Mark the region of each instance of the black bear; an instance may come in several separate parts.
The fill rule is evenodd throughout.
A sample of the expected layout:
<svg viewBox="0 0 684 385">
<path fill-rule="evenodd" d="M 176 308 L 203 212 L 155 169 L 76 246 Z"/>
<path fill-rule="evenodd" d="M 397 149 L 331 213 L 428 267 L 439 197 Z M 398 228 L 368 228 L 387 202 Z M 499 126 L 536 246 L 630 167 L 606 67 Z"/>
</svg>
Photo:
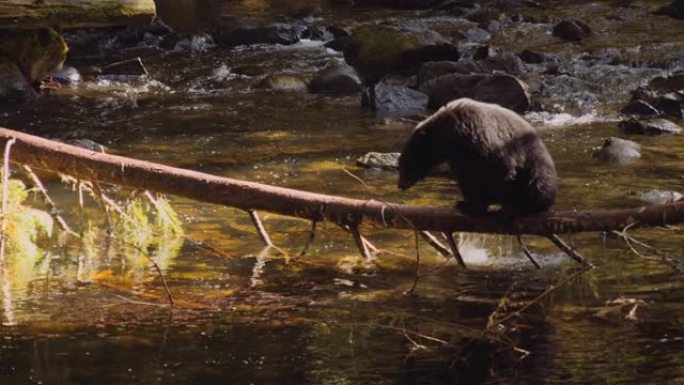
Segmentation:
<svg viewBox="0 0 684 385">
<path fill-rule="evenodd" d="M 490 204 L 500 204 L 503 212 L 518 216 L 525 216 L 546 211 L 554 204 L 557 191 L 557 176 L 554 163 L 548 151 L 534 128 L 516 113 L 497 105 L 462 98 L 451 102 L 417 125 L 403 149 L 399 161 L 400 174 L 398 188 L 407 189 L 428 175 L 433 168 L 446 161 L 463 194 L 464 200 L 456 205 L 467 215 L 475 216 L 486 213 Z"/>
</svg>

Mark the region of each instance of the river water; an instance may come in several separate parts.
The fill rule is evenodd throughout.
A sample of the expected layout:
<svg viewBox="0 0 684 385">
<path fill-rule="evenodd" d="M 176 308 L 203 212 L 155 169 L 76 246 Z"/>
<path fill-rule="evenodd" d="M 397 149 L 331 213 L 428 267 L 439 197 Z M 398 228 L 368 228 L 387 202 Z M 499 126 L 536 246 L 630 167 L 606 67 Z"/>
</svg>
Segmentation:
<svg viewBox="0 0 684 385">
<path fill-rule="evenodd" d="M 508 314 L 570 275 L 578 268 L 544 239 L 528 237 L 527 242 L 544 268 L 534 270 L 512 238 L 468 235 L 461 240 L 468 271 L 463 271 L 421 242 L 421 277 L 414 295 L 404 294 L 414 282 L 416 249 L 412 232 L 368 230 L 364 233 L 381 251 L 370 265 L 359 257 L 351 237 L 332 224 L 321 224 L 306 257 L 297 257 L 309 238 L 310 223 L 265 213 L 261 215 L 273 240 L 287 255 L 263 249 L 247 215 L 241 211 L 170 197 L 182 219 L 187 237 L 179 253 L 160 263 L 177 304 L 176 309 L 152 305 L 166 303 L 158 274 L 146 262 L 126 264 L 104 257 L 94 263 L 83 283 L 76 280 L 81 248 L 75 243 L 45 245 L 51 267 L 46 271 L 32 265 L 5 279 L 0 336 L 0 384 L 309 384 L 542 384 L 684 384 L 684 282 L 681 270 L 684 236 L 679 228 L 640 230 L 632 234 L 658 249 L 658 255 L 642 248 L 639 257 L 622 240 L 591 233 L 568 238 L 595 265 L 486 337 L 483 333 L 491 313 Z M 441 178 L 431 178 L 404 193 L 397 191 L 395 172 L 358 169 L 354 160 L 368 151 L 397 152 L 413 127 L 405 122 L 380 119 L 360 106 L 358 97 L 326 97 L 300 92 L 277 92 L 256 87 L 260 78 L 239 73 L 286 73 L 306 77 L 341 56 L 314 41 L 303 41 L 291 47 L 263 46 L 172 52 L 146 47 L 109 52 L 108 61 L 141 56 L 153 78 L 138 82 L 90 81 L 73 88 L 65 87 L 25 104 L 0 105 L 1 125 L 60 139 L 87 138 L 106 145 L 112 153 L 225 176 L 337 195 L 449 207 L 457 198 L 456 186 Z M 546 105 L 558 104 L 565 112 L 529 113 L 526 117 L 539 129 L 557 164 L 560 180 L 559 209 L 611 208 L 640 205 L 639 195 L 653 188 L 684 191 L 684 140 L 681 136 L 629 137 L 643 145 L 643 158 L 629 166 L 602 165 L 589 154 L 605 137 L 617 135 L 618 110 L 635 87 L 680 65 L 674 52 L 684 52 L 682 22 L 643 14 L 654 2 L 635 2 L 632 8 L 618 8 L 611 2 L 551 2 L 547 9 L 522 9 L 539 20 L 492 36 L 492 44 L 515 51 L 525 48 L 571 56 L 610 47 L 645 47 L 643 61 L 661 58 L 664 65 L 580 65 L 578 60 L 563 61 L 569 75 L 544 78 L 535 97 Z M 275 19 L 308 2 L 263 1 L 187 3 L 175 25 L 190 32 L 216 12 L 233 13 Z M 582 15 L 602 34 L 582 45 L 559 44 L 548 35 L 547 15 Z M 424 17 L 418 13 L 324 8 L 324 19 L 347 24 L 380 17 Z M 80 213 L 75 192 L 46 176 L 47 187 L 70 223 L 79 226 Z M 86 200 L 86 210 L 98 219 L 97 203 Z M 345 169 L 364 179 L 366 186 L 351 177 Z M 440 26 L 443 20 L 431 16 L 427 22 Z M 527 75 L 534 90 L 539 77 Z"/>
</svg>

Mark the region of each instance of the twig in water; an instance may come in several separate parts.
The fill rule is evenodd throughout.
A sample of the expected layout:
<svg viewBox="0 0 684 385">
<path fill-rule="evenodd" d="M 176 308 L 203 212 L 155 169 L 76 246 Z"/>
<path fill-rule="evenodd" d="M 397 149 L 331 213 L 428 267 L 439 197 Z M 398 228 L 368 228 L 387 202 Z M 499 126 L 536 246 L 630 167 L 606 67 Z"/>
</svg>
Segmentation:
<svg viewBox="0 0 684 385">
<path fill-rule="evenodd" d="M 411 287 L 407 292 L 407 294 L 413 294 L 416 288 L 420 278 L 420 263 L 419 240 L 419 233 L 418 231 L 414 231 L 415 241 L 416 263 L 414 279 L 414 281 Z"/>
<path fill-rule="evenodd" d="M 361 178 L 345 168 L 341 169 L 348 175 L 360 183 L 367 189 L 371 191 L 372 191 L 372 188 Z"/>
<path fill-rule="evenodd" d="M 526 256 L 530 261 L 537 269 L 541 269 L 541 267 L 537 261 L 535 260 L 527 246 L 524 242 L 521 234 L 518 234 L 517 237 L 518 242 L 523 251 Z"/>
<path fill-rule="evenodd" d="M 464 268 L 462 269 L 467 269 L 466 265 L 455 241 L 451 232 L 445 232 L 443 234 L 447 240 L 452 252 L 458 263 L 460 267 Z"/>
<path fill-rule="evenodd" d="M 174 302 L 173 297 L 167 283 L 164 275 L 161 269 L 155 260 L 144 250 L 136 245 L 120 240 L 118 241 L 127 246 L 131 247 L 139 251 L 153 266 L 157 272 L 161 280 L 168 298 L 170 307 L 174 308 Z"/>
<path fill-rule="evenodd" d="M 114 294 L 116 295 L 114 296 L 126 302 L 132 304 L 148 306 L 163 307 L 170 306 L 165 304 L 159 304 L 151 302 L 134 300 L 118 294 Z M 173 304 L 169 305 L 173 307 Z"/>
<path fill-rule="evenodd" d="M 58 212 L 56 205 L 49 195 L 46 189 L 36 174 L 32 170 L 28 165 L 22 165 L 22 169 L 26 175 L 30 178 L 35 187 L 40 191 L 48 207 L 50 214 L 56 221 L 62 230 L 67 233 L 74 236 L 79 236 L 68 225 L 62 216 Z"/>
<path fill-rule="evenodd" d="M 548 239 L 550 240 L 562 251 L 574 260 L 582 265 L 594 268 L 594 265 L 583 257 L 575 250 L 565 243 L 558 235 L 554 234 L 549 234 Z"/>
<path fill-rule="evenodd" d="M 511 313 L 504 317 L 500 320 L 494 323 L 489 326 L 490 328 L 494 326 L 502 324 L 513 318 L 518 316 L 526 310 L 533 305 L 538 303 L 546 297 L 560 288 L 569 282 L 573 280 L 583 274 L 593 269 L 595 267 L 592 265 L 584 265 L 584 267 L 565 278 L 555 285 L 552 286 L 547 289 L 538 296 L 523 306 L 519 309 Z"/>
<path fill-rule="evenodd" d="M 104 194 L 98 183 L 94 180 L 92 183 L 92 190 L 99 199 L 96 199 L 103 211 L 104 212 L 107 229 L 107 233 L 108 237 L 112 236 L 113 232 L 113 224 L 108 208 L 109 207 L 106 203 Z M 148 192 L 148 199 L 153 200 L 153 197 Z M 156 202 L 152 201 L 153 205 Z"/>
<path fill-rule="evenodd" d="M 307 253 L 310 247 L 314 241 L 315 239 L 316 229 L 318 220 L 312 219 L 311 222 L 311 229 L 306 243 L 303 249 L 298 256 L 298 258 L 304 257 Z"/>
</svg>

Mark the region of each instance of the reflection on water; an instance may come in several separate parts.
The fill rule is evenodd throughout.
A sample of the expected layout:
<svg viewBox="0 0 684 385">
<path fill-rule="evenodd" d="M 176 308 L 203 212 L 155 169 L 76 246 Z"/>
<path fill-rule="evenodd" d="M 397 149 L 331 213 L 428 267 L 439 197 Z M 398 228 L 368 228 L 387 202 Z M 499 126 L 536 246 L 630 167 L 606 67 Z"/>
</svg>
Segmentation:
<svg viewBox="0 0 684 385">
<path fill-rule="evenodd" d="M 19 258 L 3 274 L 3 324 L 0 333 L 0 384 L 252 383 L 256 384 L 457 383 L 680 383 L 684 377 L 684 287 L 680 271 L 645 249 L 643 258 L 633 254 L 621 240 L 590 233 L 568 238 L 597 268 L 566 284 L 487 339 L 482 333 L 492 311 L 514 311 L 572 272 L 574 266 L 545 240 L 531 236 L 525 239 L 544 269 L 534 270 L 512 238 L 462 234 L 460 243 L 470 270 L 465 273 L 421 242 L 421 276 L 415 295 L 403 294 L 414 283 L 415 252 L 413 233 L 364 229 L 364 234 L 380 250 L 375 264 L 368 265 L 359 257 L 352 239 L 333 224 L 321 223 L 305 258 L 297 258 L 309 237 L 310 223 L 267 213 L 260 213 L 274 243 L 286 252 L 263 248 L 246 212 L 180 199 L 171 200 L 184 223 L 185 241 L 158 243 L 153 256 L 168 279 L 177 307 L 169 311 L 160 279 L 144 255 L 107 246 L 101 210 L 95 201 L 85 201 L 93 226 L 81 224 L 76 193 L 46 176 L 49 192 L 73 227 L 84 228 L 83 242 L 52 243 L 34 257 Z M 261 89 L 256 86 L 268 73 L 295 73 L 304 78 L 340 56 L 308 42 L 294 47 L 252 47 L 234 51 L 211 49 L 206 52 L 146 52 L 144 58 L 151 76 L 134 82 L 98 81 L 60 90 L 28 105 L 0 105 L 1 124 L 51 137 L 92 139 L 109 147 L 111 152 L 226 176 L 346 196 L 449 207 L 459 198 L 452 182 L 434 177 L 404 193 L 397 191 L 394 172 L 357 169 L 353 161 L 367 151 L 397 151 L 413 127 L 401 122 L 381 121 L 359 107 L 357 97 L 336 98 Z M 541 131 L 556 161 L 560 177 L 559 209 L 620 207 L 640 204 L 639 195 L 654 188 L 684 191 L 684 137 L 632 137 L 644 147 L 642 160 L 624 168 L 601 164 L 590 156 L 591 149 L 616 132 L 615 109 L 625 91 L 609 83 L 590 99 L 609 98 L 588 114 L 537 114 L 528 116 Z M 684 239 L 680 228 L 640 230 L 634 234 L 672 258 L 682 259 Z M 257 1 L 208 2 L 258 15 L 268 11 Z M 182 6 L 190 28 L 200 18 L 195 2 L 173 2 Z M 631 307 L 616 307 L 607 301 L 643 301 L 630 317 Z M 555 98 L 572 106 L 574 94 L 560 94 Z M 643 72 L 624 74 L 631 85 Z M 345 168 L 364 180 L 364 186 L 346 174 Z M 512 350 L 511 343 L 531 354 Z M 637 42 L 646 37 L 634 30 Z"/>
</svg>

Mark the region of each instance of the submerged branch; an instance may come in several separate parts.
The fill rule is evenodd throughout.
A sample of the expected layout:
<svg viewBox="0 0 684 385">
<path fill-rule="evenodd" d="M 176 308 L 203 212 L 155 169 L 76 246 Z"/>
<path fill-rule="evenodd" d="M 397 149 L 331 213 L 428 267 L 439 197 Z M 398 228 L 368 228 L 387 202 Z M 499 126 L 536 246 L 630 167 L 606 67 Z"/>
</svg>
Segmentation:
<svg viewBox="0 0 684 385">
<path fill-rule="evenodd" d="M 545 236 L 549 234 L 620 230 L 631 224 L 635 227 L 662 226 L 684 222 L 684 202 L 680 202 L 612 210 L 560 211 L 547 213 L 533 217 L 519 218 L 512 222 L 503 221 L 495 215 L 479 218 L 466 217 L 454 208 L 422 207 L 368 200 L 362 200 L 315 193 L 222 177 L 88 150 L 10 130 L 0 128 L 0 144 L 16 138 L 13 153 L 13 161 L 35 167 L 74 176 L 82 180 L 89 180 L 147 190 L 248 210 L 266 211 L 288 216 L 309 219 L 322 215 L 323 219 L 348 226 L 362 223 L 382 227 L 427 231 L 496 233 L 501 234 L 533 234 Z"/>
</svg>

